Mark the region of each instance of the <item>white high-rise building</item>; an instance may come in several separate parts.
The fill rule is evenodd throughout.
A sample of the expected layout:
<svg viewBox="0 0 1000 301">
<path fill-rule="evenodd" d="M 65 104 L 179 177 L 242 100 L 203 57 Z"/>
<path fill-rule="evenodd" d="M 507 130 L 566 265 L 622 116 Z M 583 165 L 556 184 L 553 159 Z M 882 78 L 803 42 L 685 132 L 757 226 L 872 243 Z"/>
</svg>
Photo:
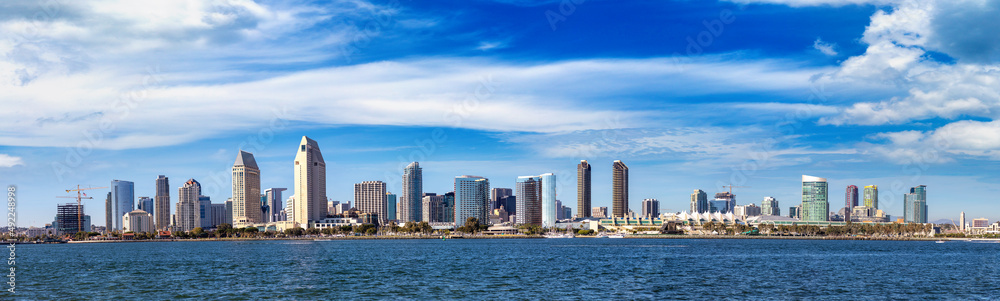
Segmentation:
<svg viewBox="0 0 1000 301">
<path fill-rule="evenodd" d="M 240 150 L 232 169 L 233 220 L 245 220 L 252 223 L 261 223 L 265 221 L 262 215 L 261 206 L 260 171 L 251 153 Z"/>
<path fill-rule="evenodd" d="M 175 216 L 175 224 L 178 230 L 183 231 L 190 231 L 197 227 L 201 227 L 200 212 L 200 200 L 199 198 L 201 191 L 200 183 L 190 178 L 179 190 L 177 208 L 177 212 Z"/>
<path fill-rule="evenodd" d="M 295 197 L 294 195 L 287 197 L 284 213 L 285 211 L 284 221 L 293 221 L 294 219 L 294 203 Z"/>
<path fill-rule="evenodd" d="M 363 212 L 378 214 L 379 225 L 384 225 L 388 222 L 387 214 L 386 183 L 381 181 L 366 181 L 361 183 L 356 183 L 354 187 L 354 202 L 357 209 Z"/>
<path fill-rule="evenodd" d="M 153 216 L 147 212 L 142 210 L 134 210 L 122 216 L 124 227 L 124 231 L 127 232 L 141 233 L 146 232 L 151 233 L 155 233 L 153 222 Z"/>
<path fill-rule="evenodd" d="M 488 215 L 490 188 L 488 179 L 482 177 L 465 175 L 455 178 L 455 223 L 456 227 L 461 227 L 465 225 L 466 220 L 470 217 L 476 217 L 481 224 L 489 224 Z"/>
<path fill-rule="evenodd" d="M 326 172 L 326 165 L 317 142 L 303 135 L 294 160 L 294 186 L 296 199 L 294 203 L 294 216 L 288 216 L 304 228 L 309 228 L 309 222 L 325 219 L 327 215 Z"/>
<path fill-rule="evenodd" d="M 423 195 L 422 186 L 422 169 L 417 162 L 411 162 L 404 170 L 402 182 L 402 194 L 400 197 L 398 214 L 400 223 L 413 222 L 418 222 L 422 220 L 422 199 Z"/>
</svg>

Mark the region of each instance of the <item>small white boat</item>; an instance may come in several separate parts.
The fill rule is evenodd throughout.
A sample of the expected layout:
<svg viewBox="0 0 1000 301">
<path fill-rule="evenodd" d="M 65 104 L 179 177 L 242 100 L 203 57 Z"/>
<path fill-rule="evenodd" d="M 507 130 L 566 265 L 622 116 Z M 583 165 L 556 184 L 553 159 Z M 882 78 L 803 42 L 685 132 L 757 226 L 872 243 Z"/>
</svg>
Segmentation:
<svg viewBox="0 0 1000 301">
<path fill-rule="evenodd" d="M 594 238 L 608 238 L 609 236 L 607 234 L 603 233 L 599 234 Z"/>
<path fill-rule="evenodd" d="M 944 243 L 947 241 L 939 240 L 937 241 L 935 242 L 937 243 Z"/>
<path fill-rule="evenodd" d="M 608 236 L 608 238 L 625 238 L 625 235 L 623 234 L 615 234 Z"/>
</svg>

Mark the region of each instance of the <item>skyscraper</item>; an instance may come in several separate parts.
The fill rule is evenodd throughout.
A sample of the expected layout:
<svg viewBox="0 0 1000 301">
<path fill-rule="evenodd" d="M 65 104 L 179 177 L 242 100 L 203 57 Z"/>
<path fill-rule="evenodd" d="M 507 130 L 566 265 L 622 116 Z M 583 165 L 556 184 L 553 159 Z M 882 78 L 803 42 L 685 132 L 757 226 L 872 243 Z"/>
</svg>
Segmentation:
<svg viewBox="0 0 1000 301">
<path fill-rule="evenodd" d="M 627 216 L 629 210 L 628 199 L 629 182 L 628 181 L 628 168 L 624 163 L 619 160 L 613 161 L 612 172 L 613 170 L 612 181 L 612 196 L 613 210 L 612 215 L 615 217 L 622 218 Z"/>
<path fill-rule="evenodd" d="M 377 214 L 379 225 L 385 225 L 388 221 L 387 216 L 388 212 L 387 203 L 386 183 L 381 181 L 366 181 L 354 184 L 354 203 L 356 208 L 363 212 Z"/>
<path fill-rule="evenodd" d="M 593 207 L 592 210 L 592 217 L 599 218 L 608 218 L 608 212 L 607 207 Z"/>
<path fill-rule="evenodd" d="M 455 222 L 455 193 L 453 190 L 452 192 L 448 192 L 444 194 L 443 203 L 442 222 Z"/>
<path fill-rule="evenodd" d="M 225 202 L 220 204 L 211 204 L 211 209 L 210 211 L 211 215 L 210 220 L 211 228 L 216 228 L 220 225 L 224 223 L 230 223 L 226 219 L 227 208 Z"/>
<path fill-rule="evenodd" d="M 106 229 L 105 231 L 109 233 L 114 230 L 113 225 L 113 216 L 114 212 L 113 207 L 112 192 L 108 192 L 106 199 L 106 206 L 105 210 L 106 220 Z"/>
<path fill-rule="evenodd" d="M 691 213 L 705 213 L 710 211 L 710 207 L 709 202 L 707 198 L 707 193 L 697 188 L 691 195 Z"/>
<path fill-rule="evenodd" d="M 260 171 L 252 154 L 248 152 L 240 150 L 232 168 L 232 184 L 233 212 L 234 220 L 245 220 L 252 223 L 260 223 L 264 221 L 262 214 L 261 207 Z"/>
<path fill-rule="evenodd" d="M 726 192 L 716 193 L 714 199 L 709 202 L 709 212 L 719 212 L 723 214 L 733 212 L 736 203 L 735 199 L 735 195 L 728 191 Z"/>
<path fill-rule="evenodd" d="M 326 218 L 327 214 L 326 175 L 326 165 L 317 142 L 303 135 L 294 162 L 294 182 L 295 186 L 294 221 L 304 228 L 309 228 L 309 221 L 314 221 Z"/>
<path fill-rule="evenodd" d="M 863 202 L 863 206 L 869 207 L 873 208 L 878 209 L 878 189 L 877 185 L 870 185 L 864 187 Z"/>
<path fill-rule="evenodd" d="M 801 221 L 829 221 L 828 187 L 827 179 L 804 175 L 802 177 L 802 204 Z"/>
<path fill-rule="evenodd" d="M 491 195 L 490 208 L 491 210 L 495 209 L 499 209 L 506 204 L 503 203 L 505 197 L 513 195 L 513 190 L 510 188 L 491 188 Z"/>
<path fill-rule="evenodd" d="M 51 226 L 56 229 L 56 235 L 70 234 L 74 234 L 81 231 L 88 232 L 92 230 L 90 216 L 85 214 L 84 206 L 72 203 L 62 204 L 57 205 L 57 213 Z M 121 220 L 124 215 L 118 216 L 116 220 Z"/>
<path fill-rule="evenodd" d="M 445 210 L 444 195 L 425 195 L 422 199 L 422 221 L 429 222 L 444 222 Z"/>
<path fill-rule="evenodd" d="M 644 199 L 642 203 L 642 216 L 646 218 L 655 218 L 659 216 L 659 201 L 655 199 Z"/>
<path fill-rule="evenodd" d="M 904 221 L 908 223 L 927 223 L 926 187 L 925 184 L 910 188 L 910 193 L 904 195 Z"/>
<path fill-rule="evenodd" d="M 578 196 L 577 203 L 577 210 L 579 217 L 591 217 L 591 208 L 592 202 L 591 195 L 591 165 L 585 160 L 581 160 L 577 167 L 578 174 L 577 183 L 577 192 Z"/>
<path fill-rule="evenodd" d="M 845 210 L 844 221 L 851 221 L 851 213 L 854 207 L 858 206 L 859 202 L 859 198 L 858 187 L 854 185 L 849 185 L 851 186 L 847 186 L 845 196 Z"/>
<path fill-rule="evenodd" d="M 780 216 L 780 211 L 779 202 L 773 197 L 766 197 L 762 202 L 761 211 L 762 209 L 762 215 Z"/>
<path fill-rule="evenodd" d="M 422 169 L 417 162 L 411 162 L 404 170 L 402 182 L 402 194 L 400 198 L 400 207 L 399 218 L 401 223 L 410 222 L 418 222 L 422 220 L 422 215 L 421 211 L 422 203 Z"/>
<path fill-rule="evenodd" d="M 539 176 L 542 182 L 542 206 L 541 210 L 542 216 L 542 226 L 548 228 L 555 227 L 557 220 L 558 212 L 559 208 L 556 203 L 556 176 L 552 173 L 547 173 Z"/>
<path fill-rule="evenodd" d="M 281 211 L 285 208 L 282 205 L 282 192 L 288 189 L 285 188 L 270 188 L 265 190 L 266 203 L 270 209 L 267 217 L 265 217 L 265 222 L 274 222 L 281 221 Z"/>
<path fill-rule="evenodd" d="M 455 221 L 456 227 L 461 227 L 465 225 L 466 220 L 470 217 L 476 217 L 481 224 L 489 224 L 488 216 L 489 196 L 490 189 L 488 179 L 481 177 L 464 175 L 455 178 Z"/>
<path fill-rule="evenodd" d="M 233 223 L 234 218 L 233 213 L 233 202 L 232 198 L 229 198 L 224 204 L 226 209 L 225 214 L 225 223 L 232 225 Z"/>
<path fill-rule="evenodd" d="M 115 221 L 115 230 L 123 230 L 123 222 L 122 218 L 125 214 L 134 210 L 134 183 L 130 181 L 117 180 L 113 180 L 111 185 L 113 202 L 115 209 L 114 215 Z"/>
<path fill-rule="evenodd" d="M 165 230 L 170 227 L 171 213 L 170 191 L 169 184 L 169 178 L 160 174 L 156 180 L 156 191 L 154 208 L 154 221 L 156 229 L 161 230 Z"/>
<path fill-rule="evenodd" d="M 522 176 L 517 178 L 515 183 L 516 199 L 516 224 L 523 224 L 542 225 L 542 185 L 541 178 L 537 176 Z"/>
<path fill-rule="evenodd" d="M 199 219 L 199 226 L 206 230 L 213 227 L 212 219 L 212 206 L 210 197 L 202 195 L 199 195 L 198 199 L 199 201 L 198 209 Z"/>
<path fill-rule="evenodd" d="M 397 221 L 397 196 L 388 191 L 386 194 L 387 208 L 387 214 L 386 219 L 389 221 Z"/>
<path fill-rule="evenodd" d="M 199 197 L 201 193 L 201 187 L 199 183 L 193 179 L 189 179 L 179 190 L 178 196 L 177 211 L 175 216 L 177 229 L 181 231 L 190 231 L 197 227 L 200 227 L 200 201 Z"/>
<path fill-rule="evenodd" d="M 148 197 L 139 197 L 137 202 L 138 208 L 138 210 L 140 210 L 144 211 L 153 215 L 155 214 L 154 204 L 154 200 L 152 198 Z"/>
<path fill-rule="evenodd" d="M 964 233 L 966 226 L 966 215 L 964 211 L 962 211 L 960 215 L 960 223 L 958 226 L 960 231 L 961 231 Z"/>
</svg>

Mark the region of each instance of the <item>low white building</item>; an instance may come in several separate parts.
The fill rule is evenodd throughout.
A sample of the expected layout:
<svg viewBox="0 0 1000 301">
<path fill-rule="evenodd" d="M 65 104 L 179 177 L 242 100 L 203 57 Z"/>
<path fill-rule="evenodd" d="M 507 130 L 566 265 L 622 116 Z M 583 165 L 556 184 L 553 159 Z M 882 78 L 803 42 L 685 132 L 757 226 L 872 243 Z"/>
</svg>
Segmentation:
<svg viewBox="0 0 1000 301">
<path fill-rule="evenodd" d="M 125 232 L 129 232 L 140 233 L 145 232 L 154 233 L 156 232 L 154 227 L 152 215 L 142 210 L 135 210 L 123 215 L 123 224 Z"/>
</svg>

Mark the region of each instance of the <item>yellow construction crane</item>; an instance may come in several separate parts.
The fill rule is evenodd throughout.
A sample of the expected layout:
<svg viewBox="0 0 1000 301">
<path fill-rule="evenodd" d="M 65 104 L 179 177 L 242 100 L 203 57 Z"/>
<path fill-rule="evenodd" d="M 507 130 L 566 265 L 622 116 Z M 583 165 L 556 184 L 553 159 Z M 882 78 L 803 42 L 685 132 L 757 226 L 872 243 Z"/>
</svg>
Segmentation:
<svg viewBox="0 0 1000 301">
<path fill-rule="evenodd" d="M 83 196 L 82 191 L 86 190 L 103 189 L 110 188 L 108 187 L 99 187 L 81 188 L 78 184 L 76 189 L 67 189 L 66 191 L 67 193 L 76 191 L 77 195 L 76 197 L 70 196 L 57 196 L 57 198 L 73 198 L 77 200 L 77 206 L 78 204 L 77 210 L 78 218 L 77 216 L 78 226 L 78 231 L 82 231 L 82 199 L 93 199 L 93 197 Z"/>
<path fill-rule="evenodd" d="M 730 188 L 728 190 L 731 195 L 732 193 L 732 188 L 750 188 L 750 186 L 739 186 L 729 185 L 725 185 L 721 187 L 726 188 L 726 187 Z"/>
</svg>

